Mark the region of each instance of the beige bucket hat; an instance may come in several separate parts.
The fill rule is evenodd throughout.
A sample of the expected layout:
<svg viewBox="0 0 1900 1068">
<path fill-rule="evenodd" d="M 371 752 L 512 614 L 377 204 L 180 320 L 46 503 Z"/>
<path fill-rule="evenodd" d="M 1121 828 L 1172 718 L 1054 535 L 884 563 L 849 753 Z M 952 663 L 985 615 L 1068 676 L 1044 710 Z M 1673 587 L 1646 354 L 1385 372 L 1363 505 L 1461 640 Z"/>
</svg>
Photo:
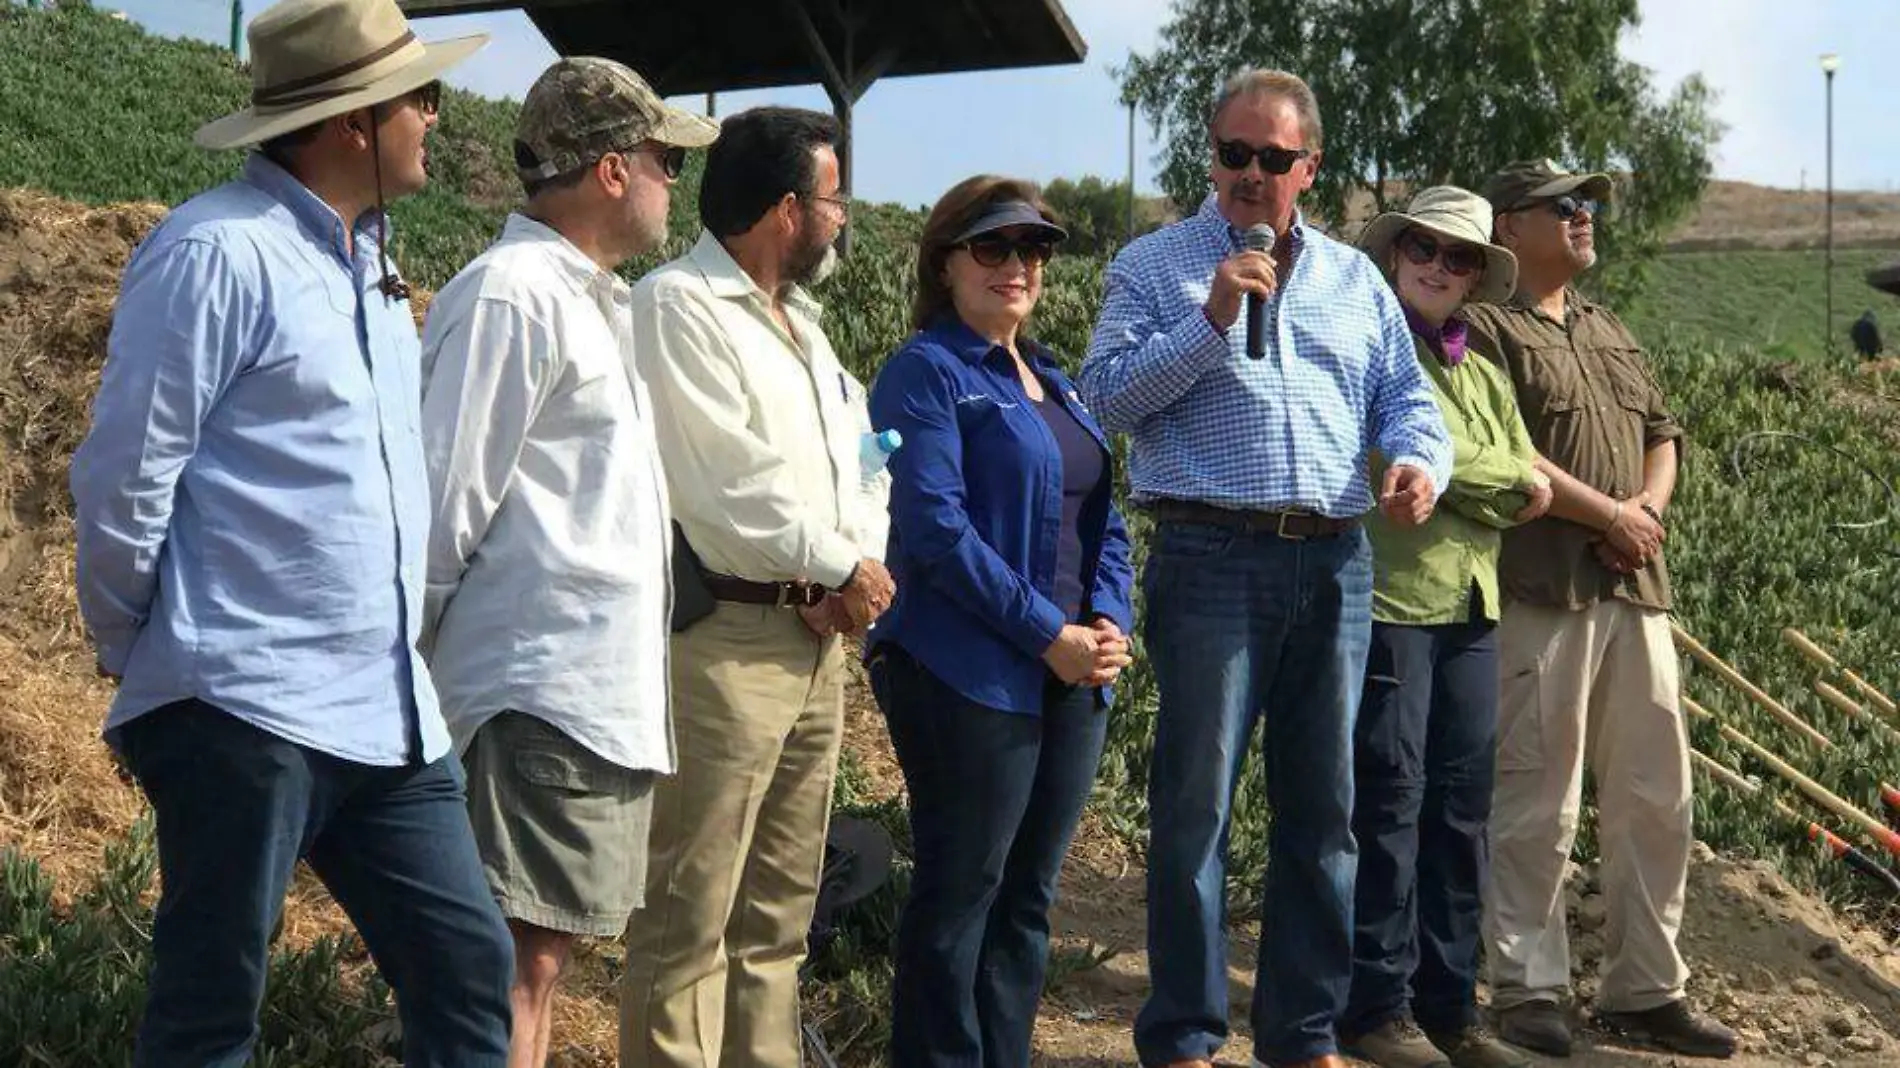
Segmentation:
<svg viewBox="0 0 1900 1068">
<path fill-rule="evenodd" d="M 1482 277 L 1468 299 L 1476 303 L 1497 303 L 1508 299 L 1515 291 L 1518 268 L 1514 253 L 1490 242 L 1493 222 L 1492 206 L 1484 197 L 1455 186 L 1434 186 L 1417 193 L 1404 212 L 1387 212 L 1376 217 L 1362 230 L 1357 243 L 1383 270 L 1389 265 L 1393 242 L 1407 229 L 1422 229 L 1440 240 L 1473 245 L 1485 251 L 1485 265 Z"/>
<path fill-rule="evenodd" d="M 253 90 L 251 107 L 200 126 L 193 141 L 205 149 L 230 149 L 253 145 L 350 111 L 393 100 L 432 81 L 488 43 L 485 33 L 427 44 L 416 38 L 394 0 L 285 0 L 256 17 L 248 26 Z"/>
</svg>

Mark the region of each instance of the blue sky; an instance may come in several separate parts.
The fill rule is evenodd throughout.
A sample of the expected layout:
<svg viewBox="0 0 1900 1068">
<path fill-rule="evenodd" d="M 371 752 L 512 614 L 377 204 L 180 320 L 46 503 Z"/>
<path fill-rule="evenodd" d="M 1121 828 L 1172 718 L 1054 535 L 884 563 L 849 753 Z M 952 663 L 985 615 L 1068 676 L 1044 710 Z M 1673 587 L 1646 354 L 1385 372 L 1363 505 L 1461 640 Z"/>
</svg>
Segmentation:
<svg viewBox="0 0 1900 1068">
<path fill-rule="evenodd" d="M 1893 0 L 1642 0 L 1643 25 L 1623 40 L 1625 54 L 1651 68 L 1666 87 L 1699 70 L 1722 95 L 1716 110 L 1731 129 L 1718 149 L 1717 176 L 1785 187 L 1820 187 L 1824 174 L 1824 82 L 1817 56 L 1831 50 L 1843 57 L 1835 86 L 1836 188 L 1893 189 L 1900 180 L 1900 5 Z M 1108 68 L 1155 45 L 1170 6 L 1162 0 L 1065 0 L 1065 8 L 1089 46 L 1088 61 L 1080 66 L 883 80 L 857 106 L 857 196 L 925 205 L 957 180 L 983 170 L 1043 179 L 1091 173 L 1118 178 L 1126 171 L 1127 122 Z M 424 39 L 484 31 L 496 40 L 449 79 L 486 95 L 519 97 L 554 54 L 523 15 L 508 13 L 417 20 Z M 94 0 L 101 7 L 118 7 L 155 32 L 224 41 L 228 36 L 229 0 Z M 717 108 L 722 114 L 765 101 L 828 109 L 825 95 L 816 87 L 720 95 Z M 1155 145 L 1144 121 L 1137 128 L 1137 185 L 1151 192 Z M 271 5 L 263 0 L 248 0 L 246 18 Z M 676 100 L 682 106 L 703 110 L 704 97 Z"/>
</svg>

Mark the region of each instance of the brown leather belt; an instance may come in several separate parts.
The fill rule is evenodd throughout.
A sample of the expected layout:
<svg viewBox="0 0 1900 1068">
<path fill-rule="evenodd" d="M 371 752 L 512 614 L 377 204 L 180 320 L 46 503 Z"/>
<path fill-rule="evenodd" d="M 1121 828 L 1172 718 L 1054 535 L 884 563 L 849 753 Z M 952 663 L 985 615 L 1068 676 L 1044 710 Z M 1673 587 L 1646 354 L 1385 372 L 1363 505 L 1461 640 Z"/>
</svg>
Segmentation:
<svg viewBox="0 0 1900 1068">
<path fill-rule="evenodd" d="M 768 605 L 781 608 L 812 607 L 820 603 L 829 591 L 822 585 L 804 582 L 760 582 L 709 572 L 702 576 L 709 592 L 715 600 L 735 603 Z"/>
<path fill-rule="evenodd" d="M 1193 501 L 1163 499 L 1150 502 L 1148 509 L 1157 521 L 1216 525 L 1239 530 L 1246 533 L 1264 533 L 1291 540 L 1302 540 L 1335 536 L 1352 529 L 1360 522 L 1356 517 L 1339 519 L 1302 511 L 1266 511 L 1226 508 Z"/>
</svg>

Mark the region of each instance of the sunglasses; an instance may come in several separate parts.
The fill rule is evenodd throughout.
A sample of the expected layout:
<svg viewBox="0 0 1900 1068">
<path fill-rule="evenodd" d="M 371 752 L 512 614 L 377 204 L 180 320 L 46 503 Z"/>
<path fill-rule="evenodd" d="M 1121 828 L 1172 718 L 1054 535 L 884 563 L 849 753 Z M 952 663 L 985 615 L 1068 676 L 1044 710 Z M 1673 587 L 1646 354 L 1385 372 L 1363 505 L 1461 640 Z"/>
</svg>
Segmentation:
<svg viewBox="0 0 1900 1068">
<path fill-rule="evenodd" d="M 1014 254 L 1028 267 L 1042 267 L 1054 256 L 1054 243 L 1044 239 L 1015 239 L 1000 237 L 979 236 L 954 247 L 967 249 L 975 263 L 986 268 L 1000 267 Z"/>
<path fill-rule="evenodd" d="M 663 145 L 649 142 L 625 150 L 626 153 L 641 152 L 654 156 L 659 163 L 667 180 L 676 180 L 683 172 L 688 152 L 684 147 Z"/>
<path fill-rule="evenodd" d="M 443 91 L 443 84 L 439 80 L 429 82 L 411 91 L 406 97 L 409 101 L 413 102 L 424 115 L 434 115 L 439 113 Z"/>
<path fill-rule="evenodd" d="M 1415 230 L 1408 230 L 1397 239 L 1394 247 L 1411 263 L 1418 266 L 1428 265 L 1439 259 L 1448 273 L 1457 277 L 1469 276 L 1481 270 L 1485 262 L 1485 255 L 1482 249 L 1468 244 L 1444 244 L 1430 236 Z"/>
<path fill-rule="evenodd" d="M 1311 154 L 1305 148 L 1291 149 L 1272 146 L 1256 148 L 1240 140 L 1216 140 L 1217 159 L 1224 168 L 1237 171 L 1245 170 L 1249 163 L 1257 159 L 1264 173 L 1279 175 L 1287 173 L 1295 163 Z"/>
<path fill-rule="evenodd" d="M 1581 198 L 1567 194 L 1552 199 L 1523 205 L 1512 209 L 1505 214 L 1520 213 L 1546 207 L 1562 221 L 1569 222 L 1580 214 L 1588 214 L 1594 219 L 1602 216 L 1608 205 L 1596 200 Z"/>
</svg>

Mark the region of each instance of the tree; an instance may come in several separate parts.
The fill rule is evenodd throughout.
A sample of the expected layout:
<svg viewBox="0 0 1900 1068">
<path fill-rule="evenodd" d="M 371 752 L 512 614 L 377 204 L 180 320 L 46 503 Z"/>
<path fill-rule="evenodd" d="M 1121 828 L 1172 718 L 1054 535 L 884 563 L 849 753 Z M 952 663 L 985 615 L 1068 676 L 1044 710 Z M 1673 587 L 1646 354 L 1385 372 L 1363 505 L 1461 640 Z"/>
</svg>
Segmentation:
<svg viewBox="0 0 1900 1068">
<path fill-rule="evenodd" d="M 1069 235 L 1063 246 L 1065 252 L 1081 254 L 1104 254 L 1118 249 L 1128 237 L 1129 188 L 1126 181 L 1106 181 L 1090 174 L 1078 180 L 1057 177 L 1041 189 L 1043 198 L 1060 218 Z M 1135 236 L 1147 232 L 1160 223 L 1154 203 L 1138 200 L 1135 206 Z"/>
<path fill-rule="evenodd" d="M 1479 190 L 1497 168 L 1515 159 L 1550 157 L 1575 169 L 1603 170 L 1619 176 L 1615 210 L 1604 219 L 1597 236 L 1606 269 L 1593 277 L 1595 288 L 1621 298 L 1638 288 L 1669 227 L 1694 206 L 1711 172 L 1710 151 L 1723 129 L 1711 112 L 1714 94 L 1699 76 L 1691 76 L 1664 99 L 1652 85 L 1650 71 L 1617 55 L 1618 36 L 1639 21 L 1638 0 L 1177 0 L 1157 51 L 1133 57 L 1119 75 L 1158 133 L 1167 132 L 1160 183 L 1184 211 L 1192 211 L 1209 186 L 1208 110 L 1224 79 L 1245 67 L 1279 67 L 1305 77 L 1319 99 L 1324 127 L 1324 162 L 1306 207 L 1322 219 L 1340 220 L 1355 192 L 1368 193 L 1376 211 L 1399 206 L 1407 189 L 1445 182 Z"/>
</svg>

